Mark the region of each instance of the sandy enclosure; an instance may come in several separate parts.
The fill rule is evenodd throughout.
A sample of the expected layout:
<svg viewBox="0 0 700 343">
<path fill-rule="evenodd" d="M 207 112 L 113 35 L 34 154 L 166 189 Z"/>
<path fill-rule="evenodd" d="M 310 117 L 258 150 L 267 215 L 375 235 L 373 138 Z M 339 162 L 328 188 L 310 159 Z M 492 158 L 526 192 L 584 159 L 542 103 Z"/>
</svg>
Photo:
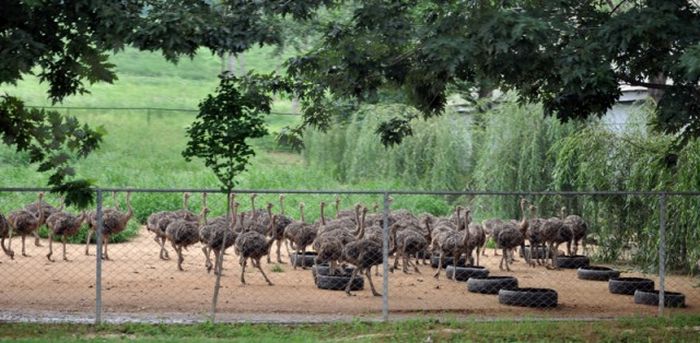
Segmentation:
<svg viewBox="0 0 700 343">
<path fill-rule="evenodd" d="M 465 283 L 447 280 L 443 273 L 438 281 L 432 277 L 434 270 L 429 266 L 420 266 L 422 274 L 395 272 L 389 276 L 389 310 L 396 314 L 432 314 L 444 312 L 456 315 L 493 316 L 609 317 L 638 314 L 651 315 L 657 312 L 657 307 L 633 304 L 633 297 L 609 294 L 606 282 L 586 281 L 577 279 L 575 270 L 550 271 L 542 267 L 528 268 L 522 261 L 514 263 L 511 273 L 499 272 L 497 259 L 489 248 L 488 257 L 482 257 L 482 263 L 495 275 L 517 276 L 521 287 L 543 287 L 557 289 L 559 296 L 559 305 L 556 309 L 542 310 L 499 305 L 497 296 L 468 293 Z M 103 262 L 103 304 L 105 313 L 131 313 L 146 317 L 174 313 L 203 318 L 210 310 L 215 278 L 205 270 L 203 254 L 199 243 L 185 252 L 184 273 L 177 270 L 175 253 L 170 248 L 171 261 L 158 260 L 159 248 L 144 228 L 130 243 L 109 245 L 111 261 Z M 257 314 L 291 316 L 326 315 L 330 318 L 337 316 L 373 316 L 381 313 L 381 297 L 372 297 L 365 279 L 365 289 L 350 297 L 343 292 L 322 290 L 315 288 L 310 270 L 293 270 L 289 263 L 281 265 L 281 272 L 274 264 L 261 263 L 275 286 L 268 286 L 256 269 L 249 267 L 246 272 L 247 285 L 241 285 L 239 260 L 231 251 L 226 257 L 218 310 L 223 316 L 227 314 L 241 318 Z M 60 244 L 54 244 L 55 263 L 46 259 L 48 241 L 42 240 L 43 247 L 36 247 L 28 239 L 27 252 L 31 257 L 21 257 L 19 239 L 15 239 L 12 246 L 17 255 L 13 262 L 5 255 L 0 256 L 0 307 L 5 311 L 46 311 L 70 313 L 93 313 L 95 306 L 95 246 L 90 247 L 91 256 L 84 256 L 84 245 L 68 245 L 69 262 L 61 261 Z M 667 278 L 667 290 L 685 293 L 688 307 L 673 312 L 700 312 L 700 279 L 672 276 Z M 657 276 L 623 272 L 623 276 L 644 276 L 658 282 Z M 381 292 L 383 279 L 379 276 L 373 278 L 375 286 Z M 289 262 L 283 248 L 283 260 Z"/>
</svg>

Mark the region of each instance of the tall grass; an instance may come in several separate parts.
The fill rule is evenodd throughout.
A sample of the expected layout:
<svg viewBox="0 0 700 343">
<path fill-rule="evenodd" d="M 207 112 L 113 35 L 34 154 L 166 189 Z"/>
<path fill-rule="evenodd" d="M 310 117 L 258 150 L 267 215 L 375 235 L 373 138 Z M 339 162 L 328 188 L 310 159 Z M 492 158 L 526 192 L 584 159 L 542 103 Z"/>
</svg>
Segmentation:
<svg viewBox="0 0 700 343">
<path fill-rule="evenodd" d="M 379 123 L 406 110 L 397 105 L 368 105 L 353 115 L 348 124 L 340 123 L 326 133 L 309 130 L 305 132 L 304 138 L 305 146 L 304 155 L 310 168 L 323 170 L 329 175 L 343 182 L 355 184 L 369 180 L 398 180 L 415 188 L 442 190 L 457 190 L 466 188 L 471 168 L 471 137 L 468 118 L 454 114 L 447 115 L 427 121 L 416 123 L 413 137 L 408 138 L 399 146 L 387 148 L 382 145 L 375 131 Z"/>
</svg>

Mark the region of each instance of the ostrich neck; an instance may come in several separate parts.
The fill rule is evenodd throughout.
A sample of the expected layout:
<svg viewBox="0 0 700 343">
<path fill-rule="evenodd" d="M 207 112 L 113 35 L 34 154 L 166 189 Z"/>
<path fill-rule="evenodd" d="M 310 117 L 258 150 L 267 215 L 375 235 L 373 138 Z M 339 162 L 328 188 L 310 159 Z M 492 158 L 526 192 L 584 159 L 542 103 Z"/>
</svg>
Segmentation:
<svg viewBox="0 0 700 343">
<path fill-rule="evenodd" d="M 321 204 L 320 210 L 321 222 L 324 227 L 326 225 L 324 213 L 324 207 L 326 206 L 322 205 Z"/>
<path fill-rule="evenodd" d="M 464 218 L 465 232 L 462 244 L 464 246 L 466 246 L 470 237 L 469 227 L 470 221 L 470 213 L 468 212 L 466 212 Z"/>
<path fill-rule="evenodd" d="M 300 218 L 302 223 L 306 222 L 305 221 L 304 212 L 304 208 L 302 205 L 300 208 Z"/>
<path fill-rule="evenodd" d="M 285 213 L 284 208 L 284 199 L 282 198 L 280 198 L 280 212 L 283 217 Z"/>
<path fill-rule="evenodd" d="M 189 197 L 185 196 L 183 198 L 183 208 L 184 210 L 188 210 L 189 209 L 188 198 Z"/>
<path fill-rule="evenodd" d="M 365 228 L 365 224 L 366 212 L 363 212 L 360 222 L 359 229 L 356 237 L 357 239 L 361 239 L 364 235 Z"/>
<path fill-rule="evenodd" d="M 257 215 L 255 208 L 255 197 L 251 197 L 252 216 L 253 219 L 256 219 Z"/>
<path fill-rule="evenodd" d="M 339 201 L 336 201 L 335 205 L 336 215 L 336 219 L 339 218 Z"/>
<path fill-rule="evenodd" d="M 125 217 L 124 223 L 128 222 L 133 215 L 133 209 L 131 205 L 130 196 L 130 194 L 128 194 L 127 197 L 127 206 L 128 210 Z"/>
</svg>

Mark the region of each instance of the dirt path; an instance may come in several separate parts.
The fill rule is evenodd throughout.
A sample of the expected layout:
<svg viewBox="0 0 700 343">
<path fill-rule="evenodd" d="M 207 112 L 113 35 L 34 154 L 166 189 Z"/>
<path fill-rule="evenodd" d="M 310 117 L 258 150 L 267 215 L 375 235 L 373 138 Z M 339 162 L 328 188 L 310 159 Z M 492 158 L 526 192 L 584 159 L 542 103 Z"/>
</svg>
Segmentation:
<svg viewBox="0 0 700 343">
<path fill-rule="evenodd" d="M 550 310 L 526 309 L 500 305 L 496 296 L 468 293 L 465 284 L 446 280 L 443 273 L 439 281 L 432 278 L 433 268 L 421 266 L 422 275 L 394 273 L 389 276 L 389 303 L 392 313 L 434 314 L 445 311 L 458 315 L 471 315 L 483 317 L 504 316 L 609 317 L 637 314 L 656 314 L 657 307 L 634 304 L 632 297 L 609 294 L 606 283 L 577 280 L 575 270 L 552 271 L 542 268 L 530 269 L 521 262 L 514 264 L 512 273 L 498 272 L 498 258 L 491 256 L 482 259 L 482 263 L 495 275 L 515 275 L 521 286 L 554 288 L 558 291 L 560 307 Z M 193 246 L 185 254 L 184 272 L 177 271 L 175 259 L 165 262 L 158 259 L 158 246 L 144 229 L 134 241 L 110 246 L 111 261 L 103 262 L 103 300 L 106 313 L 162 314 L 179 313 L 195 316 L 205 316 L 210 309 L 215 277 L 204 270 L 204 259 L 200 245 Z M 342 292 L 319 290 L 314 286 L 310 270 L 293 270 L 289 264 L 281 265 L 282 271 L 272 272 L 274 264 L 261 263 L 275 286 L 267 286 L 257 269 L 249 268 L 246 273 L 247 286 L 239 284 L 240 268 L 232 252 L 226 258 L 218 312 L 239 317 L 243 314 L 282 314 L 290 316 L 322 315 L 335 316 L 377 314 L 381 312 L 381 297 L 371 297 L 368 286 L 351 298 Z M 57 262 L 46 261 L 47 241 L 41 240 L 45 247 L 39 248 L 28 244 L 27 251 L 32 257 L 19 257 L 19 240 L 14 240 L 13 247 L 18 256 L 12 262 L 4 255 L 0 257 L 0 307 L 7 311 L 47 311 L 77 313 L 94 311 L 95 287 L 95 248 L 91 246 L 91 256 L 84 256 L 84 245 L 68 245 L 70 262 L 60 261 L 60 244 L 53 244 Z M 685 293 L 688 308 L 674 311 L 700 312 L 700 291 L 694 287 L 700 280 L 684 277 L 667 277 L 667 289 Z M 374 278 L 375 287 L 381 291 L 382 279 L 380 275 Z M 625 273 L 624 276 L 643 276 L 635 273 Z M 653 275 L 646 275 L 653 280 L 658 281 Z M 170 248 L 171 257 L 176 257 Z"/>
</svg>

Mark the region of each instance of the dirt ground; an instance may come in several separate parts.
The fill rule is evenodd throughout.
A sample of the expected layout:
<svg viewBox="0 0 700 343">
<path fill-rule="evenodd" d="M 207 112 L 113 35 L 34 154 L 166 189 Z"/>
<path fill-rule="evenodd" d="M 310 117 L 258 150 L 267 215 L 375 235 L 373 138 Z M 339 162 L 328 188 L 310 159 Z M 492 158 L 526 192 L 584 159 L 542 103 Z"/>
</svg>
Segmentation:
<svg viewBox="0 0 700 343">
<path fill-rule="evenodd" d="M 484 317 L 537 316 L 604 318 L 626 315 L 651 315 L 657 313 L 657 307 L 634 304 L 632 296 L 610 295 L 606 282 L 586 281 L 577 279 L 575 270 L 551 271 L 541 267 L 530 269 L 521 261 L 514 264 L 511 273 L 498 271 L 498 259 L 490 249 L 481 262 L 495 275 L 517 276 L 521 287 L 543 287 L 557 289 L 559 296 L 559 305 L 556 309 L 542 310 L 499 305 L 497 296 L 468 293 L 465 283 L 446 280 L 443 272 L 439 280 L 433 279 L 431 266 L 420 266 L 422 274 L 396 272 L 389 275 L 389 307 L 393 315 L 451 315 Z M 112 260 L 104 262 L 102 269 L 104 313 L 128 313 L 144 316 L 176 313 L 194 317 L 207 315 L 210 310 L 215 278 L 205 270 L 201 246 L 195 245 L 185 252 L 184 273 L 177 270 L 175 253 L 170 248 L 171 261 L 158 260 L 158 247 L 145 229 L 130 243 L 110 245 L 109 253 Z M 247 285 L 241 285 L 237 258 L 231 251 L 226 258 L 218 309 L 218 313 L 245 318 L 248 314 L 296 316 L 373 316 L 381 313 L 381 297 L 372 297 L 365 279 L 365 289 L 350 297 L 343 292 L 320 290 L 315 287 L 310 270 L 294 269 L 287 263 L 276 269 L 274 264 L 261 263 L 275 286 L 268 286 L 258 271 L 249 267 L 246 272 Z M 69 262 L 61 261 L 60 244 L 54 244 L 54 256 L 59 258 L 53 263 L 46 259 L 48 241 L 42 240 L 43 247 L 36 247 L 28 239 L 27 252 L 31 257 L 21 257 L 19 239 L 14 239 L 13 246 L 17 256 L 13 262 L 5 255 L 0 256 L 0 312 L 45 311 L 64 313 L 92 313 L 95 307 L 95 246 L 90 247 L 91 256 L 84 256 L 84 245 L 68 245 Z M 673 312 L 700 312 L 700 279 L 672 275 L 667 278 L 667 290 L 685 293 L 688 307 Z M 375 286 L 381 293 L 383 280 L 381 276 L 373 278 Z M 656 276 L 626 273 L 622 276 L 644 276 L 659 282 Z M 283 260 L 289 262 L 288 257 L 284 253 Z"/>
</svg>

